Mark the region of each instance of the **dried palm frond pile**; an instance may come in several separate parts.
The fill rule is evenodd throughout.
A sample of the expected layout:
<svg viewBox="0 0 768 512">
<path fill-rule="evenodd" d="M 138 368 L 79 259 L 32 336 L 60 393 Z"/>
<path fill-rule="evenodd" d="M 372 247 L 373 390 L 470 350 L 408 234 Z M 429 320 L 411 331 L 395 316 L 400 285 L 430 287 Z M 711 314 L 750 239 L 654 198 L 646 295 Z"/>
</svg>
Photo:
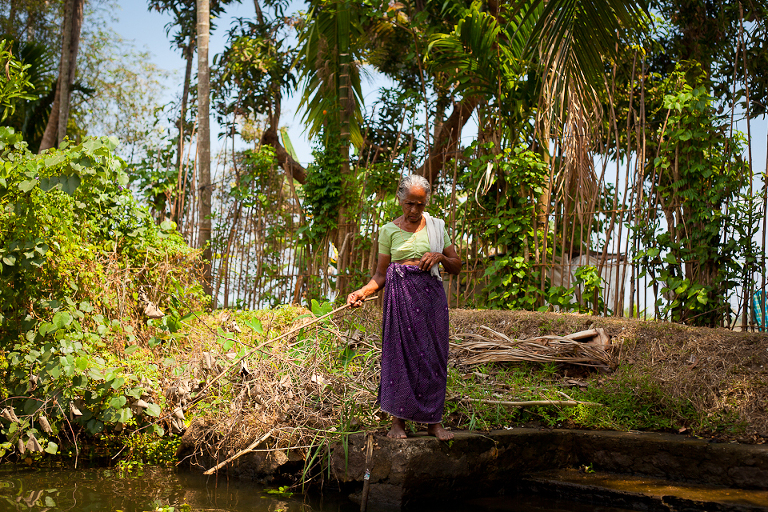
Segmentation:
<svg viewBox="0 0 768 512">
<path fill-rule="evenodd" d="M 564 363 L 596 367 L 612 367 L 616 363 L 609 351 L 611 346 L 609 338 L 601 328 L 584 331 L 565 336 L 545 335 L 524 339 L 513 339 L 486 326 L 479 326 L 487 335 L 476 333 L 460 333 L 455 336 L 461 343 L 451 343 L 453 354 L 461 364 L 474 365 L 495 362 L 507 362 L 522 361 Z"/>
</svg>

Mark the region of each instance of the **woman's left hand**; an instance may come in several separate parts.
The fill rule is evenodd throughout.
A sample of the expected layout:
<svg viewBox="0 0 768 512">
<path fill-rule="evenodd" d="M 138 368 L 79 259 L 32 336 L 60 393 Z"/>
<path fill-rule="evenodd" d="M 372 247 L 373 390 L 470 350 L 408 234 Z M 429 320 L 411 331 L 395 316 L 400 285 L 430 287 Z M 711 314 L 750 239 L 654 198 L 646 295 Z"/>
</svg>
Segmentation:
<svg viewBox="0 0 768 512">
<path fill-rule="evenodd" d="M 426 252 L 422 257 L 420 261 L 418 266 L 420 270 L 425 271 L 430 271 L 433 265 L 443 262 L 444 256 L 442 253 L 434 252 Z"/>
</svg>

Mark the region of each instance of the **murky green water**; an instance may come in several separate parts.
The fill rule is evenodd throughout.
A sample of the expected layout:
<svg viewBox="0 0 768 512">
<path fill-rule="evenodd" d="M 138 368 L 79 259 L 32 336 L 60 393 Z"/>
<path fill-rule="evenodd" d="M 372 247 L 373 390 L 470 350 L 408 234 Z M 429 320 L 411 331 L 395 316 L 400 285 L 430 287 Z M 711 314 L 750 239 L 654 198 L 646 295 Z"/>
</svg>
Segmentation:
<svg viewBox="0 0 768 512">
<path fill-rule="evenodd" d="M 356 512 L 360 507 L 343 496 L 312 496 L 277 494 L 279 490 L 266 488 L 251 483 L 186 473 L 178 473 L 162 468 L 145 468 L 141 472 L 123 473 L 108 469 L 77 470 L 59 469 L 35 469 L 8 466 L 0 468 L 0 511 L 143 512 L 171 506 L 177 511 L 206 512 L 222 511 L 239 512 Z M 418 508 L 426 512 L 621 512 L 620 509 L 545 499 L 539 496 L 516 495 L 511 496 L 477 499 L 432 509 Z M 373 504 L 369 504 L 369 512 L 380 510 Z"/>
</svg>

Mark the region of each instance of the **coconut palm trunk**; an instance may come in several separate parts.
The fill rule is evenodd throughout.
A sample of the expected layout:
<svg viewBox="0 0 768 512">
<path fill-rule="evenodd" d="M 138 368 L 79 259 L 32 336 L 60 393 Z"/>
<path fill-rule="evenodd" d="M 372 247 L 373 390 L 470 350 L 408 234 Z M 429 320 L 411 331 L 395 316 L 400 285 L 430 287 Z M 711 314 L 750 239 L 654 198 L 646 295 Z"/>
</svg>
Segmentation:
<svg viewBox="0 0 768 512">
<path fill-rule="evenodd" d="M 340 3 L 337 19 L 337 24 L 339 60 L 339 69 L 340 135 L 341 172 L 344 184 L 350 183 L 348 179 L 351 173 L 349 157 L 350 141 L 350 119 L 353 108 L 353 100 L 350 84 L 350 7 L 348 2 Z M 356 224 L 349 211 L 349 205 L 343 202 L 339 211 L 336 245 L 338 251 L 337 268 L 338 273 L 337 292 L 341 296 L 347 295 L 348 282 L 346 270 L 351 258 L 352 238 L 356 230 Z M 343 191 L 342 197 L 346 198 L 350 196 L 347 191 Z"/>
<path fill-rule="evenodd" d="M 187 107 L 195 45 L 194 36 L 190 35 L 188 43 L 184 50 L 184 54 L 186 62 L 185 73 L 179 120 L 179 137 L 177 147 L 176 167 L 178 170 L 178 176 L 177 191 L 173 211 L 173 220 L 178 225 L 183 217 L 183 213 L 181 210 L 182 201 L 185 191 L 182 186 L 182 175 L 184 140 L 184 124 L 186 120 Z"/>
<path fill-rule="evenodd" d="M 210 153 L 210 131 L 209 120 L 210 98 L 210 75 L 208 54 L 209 48 L 210 20 L 210 0 L 197 0 L 197 35 L 198 57 L 198 124 L 197 161 L 199 181 L 198 187 L 200 195 L 199 206 L 198 246 L 203 248 L 203 258 L 204 288 L 206 293 L 211 294 L 211 265 L 212 253 L 210 245 L 211 233 L 211 201 L 212 193 L 210 169 L 211 160 Z M 215 296 L 211 305 L 215 307 Z"/>
</svg>

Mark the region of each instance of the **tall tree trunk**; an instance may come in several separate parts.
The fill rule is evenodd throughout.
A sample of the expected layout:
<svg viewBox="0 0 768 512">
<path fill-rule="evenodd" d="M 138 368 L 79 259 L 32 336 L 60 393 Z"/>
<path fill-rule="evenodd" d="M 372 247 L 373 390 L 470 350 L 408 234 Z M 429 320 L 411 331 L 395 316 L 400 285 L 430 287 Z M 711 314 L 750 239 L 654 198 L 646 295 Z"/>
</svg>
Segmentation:
<svg viewBox="0 0 768 512">
<path fill-rule="evenodd" d="M 258 0 L 253 0 L 254 4 L 255 11 L 257 18 L 258 23 L 263 25 L 264 23 L 263 14 L 259 4 Z"/>
<path fill-rule="evenodd" d="M 356 230 L 356 224 L 350 213 L 350 205 L 346 202 L 351 192 L 344 189 L 351 180 L 347 179 L 351 174 L 349 158 L 350 130 L 350 117 L 353 111 L 352 104 L 350 81 L 350 35 L 349 31 L 350 19 L 350 6 L 347 0 L 340 4 L 337 18 L 339 65 L 340 137 L 340 145 L 342 188 L 341 194 L 343 198 L 338 217 L 338 225 L 335 244 L 338 252 L 337 267 L 337 290 L 338 296 L 346 296 L 348 285 L 347 267 L 351 259 L 352 238 Z"/>
<path fill-rule="evenodd" d="M 58 122 L 58 144 L 60 145 L 66 134 L 70 107 L 71 87 L 74 82 L 76 67 L 76 58 L 79 45 L 81 28 L 83 19 L 83 14 L 84 0 L 71 0 L 69 4 L 72 9 L 70 13 L 66 13 L 65 16 L 69 16 L 70 20 L 68 29 L 71 35 L 68 39 L 65 35 L 66 50 L 62 48 L 62 58 L 67 58 L 67 62 L 62 66 L 66 68 L 66 74 L 67 80 L 61 82 L 60 108 Z"/>
<path fill-rule="evenodd" d="M 6 33 L 12 34 L 15 28 L 16 22 L 16 14 L 17 8 L 15 0 L 10 0 L 10 7 L 8 17 L 8 29 L 6 29 Z M 19 39 L 18 35 L 13 34 L 17 36 L 16 39 Z"/>
<path fill-rule="evenodd" d="M 31 43 L 34 39 L 34 30 L 36 18 L 36 12 L 34 9 L 30 8 L 28 12 L 26 25 L 25 29 L 26 37 L 26 42 Z"/>
<path fill-rule="evenodd" d="M 204 264 L 203 273 L 204 289 L 206 293 L 211 294 L 211 265 L 212 253 L 210 245 L 211 235 L 211 200 L 212 194 L 210 168 L 211 163 L 210 150 L 209 104 L 210 86 L 210 75 L 208 55 L 209 47 L 210 19 L 210 5 L 209 0 L 197 0 L 197 36 L 198 58 L 198 129 L 197 152 L 199 175 L 199 186 L 200 196 L 199 209 L 198 246 L 204 248 L 203 255 Z M 212 296 L 212 306 L 215 307 L 216 298 Z"/>
<path fill-rule="evenodd" d="M 39 148 L 40 152 L 53 147 L 61 142 L 65 136 L 69 112 L 71 92 L 71 87 L 74 82 L 76 67 L 76 58 L 79 46 L 81 28 L 83 19 L 83 6 L 84 0 L 66 0 L 62 36 L 62 51 L 59 69 L 59 77 L 50 116 Z"/>
</svg>

